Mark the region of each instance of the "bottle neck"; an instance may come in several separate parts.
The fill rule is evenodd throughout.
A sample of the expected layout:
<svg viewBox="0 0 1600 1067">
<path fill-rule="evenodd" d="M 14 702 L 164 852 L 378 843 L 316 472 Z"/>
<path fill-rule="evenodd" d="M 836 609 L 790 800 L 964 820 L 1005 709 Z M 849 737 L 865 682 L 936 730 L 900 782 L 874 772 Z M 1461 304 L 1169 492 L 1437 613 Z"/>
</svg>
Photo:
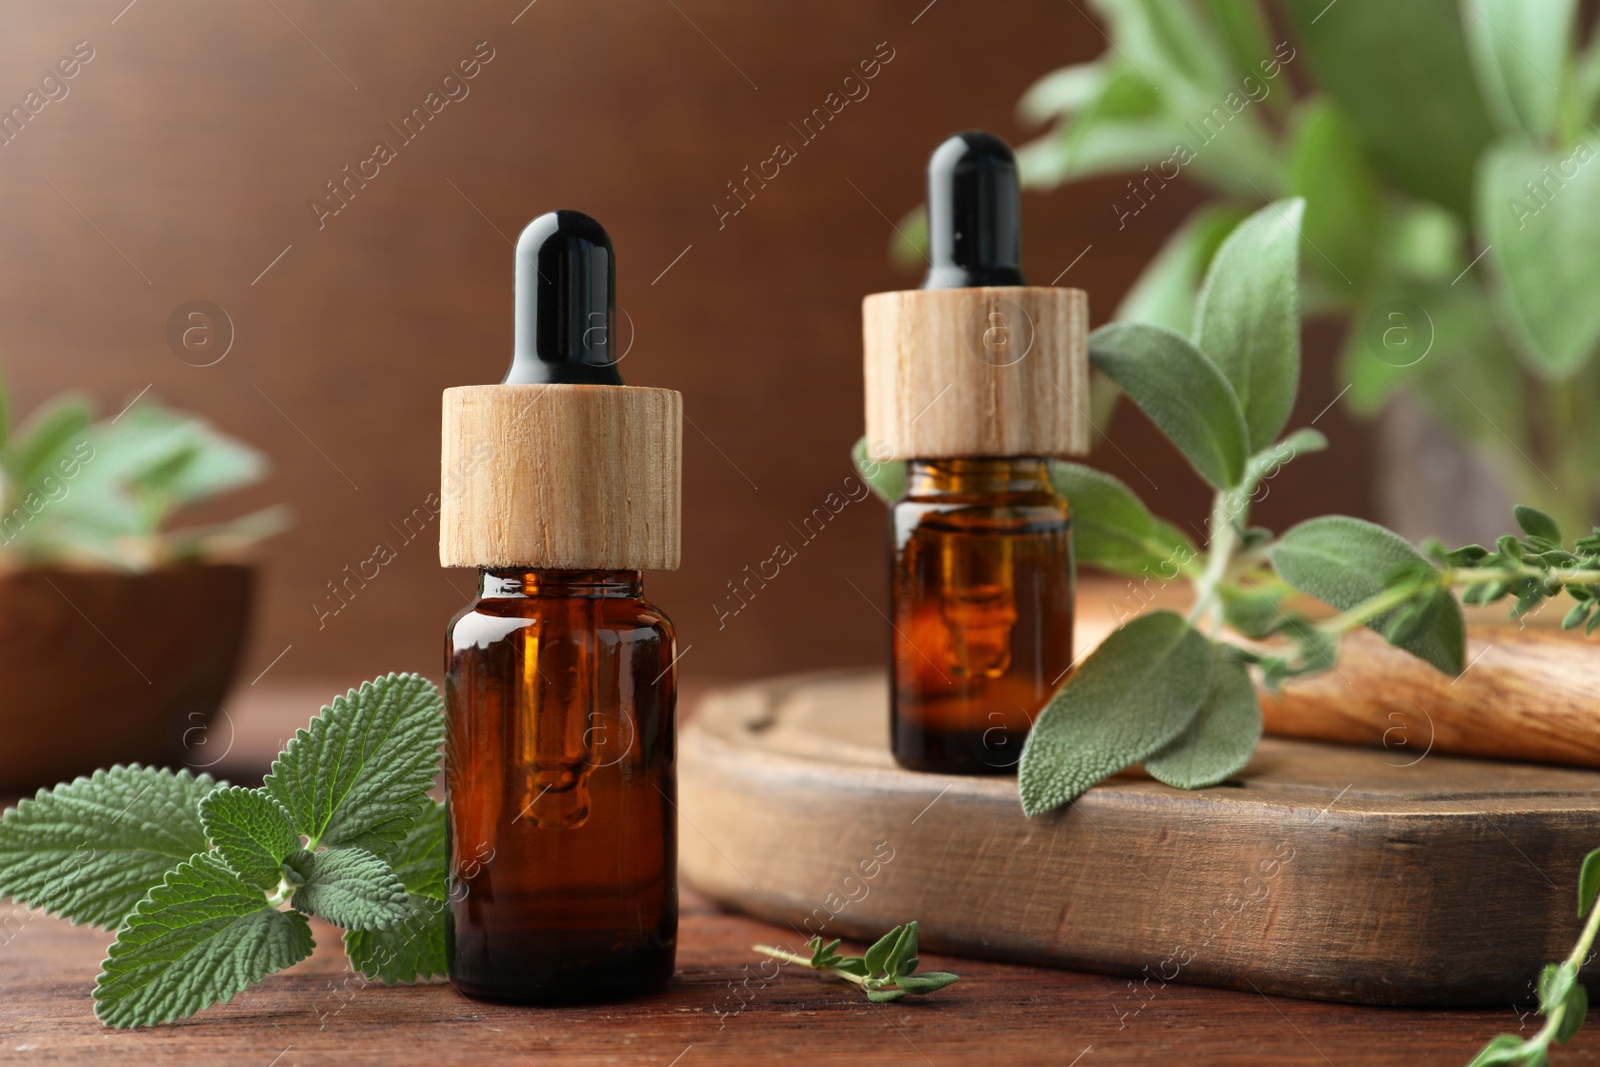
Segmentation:
<svg viewBox="0 0 1600 1067">
<path fill-rule="evenodd" d="M 635 570 L 571 570 L 507 568 L 480 570 L 479 597 L 485 599 L 508 599 L 541 597 L 562 598 L 638 598 L 643 595 L 641 571 Z"/>
<path fill-rule="evenodd" d="M 906 496 L 911 497 L 948 496 L 973 496 L 990 497 L 1022 494 L 1053 493 L 1048 459 L 1030 457 L 976 457 L 912 460 L 908 462 Z"/>
</svg>

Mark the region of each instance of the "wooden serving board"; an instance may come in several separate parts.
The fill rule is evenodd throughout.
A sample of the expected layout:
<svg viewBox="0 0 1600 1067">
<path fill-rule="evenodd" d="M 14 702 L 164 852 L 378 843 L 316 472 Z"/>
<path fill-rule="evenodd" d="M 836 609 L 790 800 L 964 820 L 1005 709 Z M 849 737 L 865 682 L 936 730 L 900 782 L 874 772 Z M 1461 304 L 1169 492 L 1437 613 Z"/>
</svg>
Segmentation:
<svg viewBox="0 0 1600 1067">
<path fill-rule="evenodd" d="M 795 948 L 812 934 L 861 939 L 913 918 L 930 950 L 1091 970 L 1130 976 L 1129 1011 L 1165 981 L 1187 982 L 1311 998 L 1390 1005 L 1451 1006 L 1527 1001 L 1540 967 L 1567 954 L 1578 931 L 1575 882 L 1581 857 L 1600 844 L 1600 772 L 1266 738 L 1245 773 L 1219 787 L 1185 793 L 1133 772 L 1098 785 L 1065 809 L 1029 820 L 1020 813 L 1014 779 L 958 777 L 900 771 L 887 751 L 887 685 L 881 673 L 856 671 L 795 676 L 716 692 L 706 698 L 681 737 L 681 869 L 688 882 L 722 903 L 790 926 Z"/>
</svg>

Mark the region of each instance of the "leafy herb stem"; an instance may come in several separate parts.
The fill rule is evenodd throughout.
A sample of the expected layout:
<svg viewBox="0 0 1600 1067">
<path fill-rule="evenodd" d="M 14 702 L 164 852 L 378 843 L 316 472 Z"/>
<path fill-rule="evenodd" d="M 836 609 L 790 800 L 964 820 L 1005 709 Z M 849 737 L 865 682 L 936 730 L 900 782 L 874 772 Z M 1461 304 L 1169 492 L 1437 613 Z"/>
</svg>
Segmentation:
<svg viewBox="0 0 1600 1067">
<path fill-rule="evenodd" d="M 1203 619 L 1213 634 L 1221 627 L 1221 615 L 1217 603 L 1220 588 L 1230 569 L 1230 565 L 1239 542 L 1234 524 L 1229 513 L 1231 494 L 1225 490 L 1215 493 L 1210 520 L 1211 535 L 1207 548 L 1208 559 L 1206 569 L 1196 582 L 1196 599 L 1187 619 L 1192 624 L 1200 623 Z"/>
<path fill-rule="evenodd" d="M 1592 908 L 1582 932 L 1572 952 L 1562 965 L 1563 969 L 1569 970 L 1575 975 L 1587 958 L 1600 927 L 1600 908 Z M 1565 1017 L 1572 1002 L 1565 998 L 1550 1010 L 1542 1027 L 1529 1041 L 1530 1047 L 1547 1048 L 1561 1029 Z"/>
<path fill-rule="evenodd" d="M 751 947 L 755 951 L 784 962 L 797 964 L 807 967 L 812 967 L 811 958 L 793 953 L 771 946 L 758 944 Z M 828 966 L 815 969 L 826 970 L 859 986 L 864 986 L 867 980 L 866 976 L 853 973 L 835 966 Z"/>
</svg>

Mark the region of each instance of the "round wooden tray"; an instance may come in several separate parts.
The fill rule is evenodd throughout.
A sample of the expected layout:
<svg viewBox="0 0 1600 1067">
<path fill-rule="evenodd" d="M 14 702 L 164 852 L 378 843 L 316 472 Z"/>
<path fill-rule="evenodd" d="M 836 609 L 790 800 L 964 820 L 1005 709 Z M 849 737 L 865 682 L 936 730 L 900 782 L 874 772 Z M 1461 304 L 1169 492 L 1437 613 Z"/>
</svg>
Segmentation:
<svg viewBox="0 0 1600 1067">
<path fill-rule="evenodd" d="M 730 906 L 791 926 L 795 948 L 811 935 L 864 939 L 916 918 L 924 944 L 939 951 L 1129 975 L 1135 999 L 1170 980 L 1304 997 L 1392 1005 L 1444 1006 L 1531 1000 L 1531 981 L 1546 962 L 1565 957 L 1578 931 L 1575 883 L 1579 862 L 1600 840 L 1600 772 L 1267 738 L 1238 780 L 1193 793 L 1171 789 L 1137 773 L 1114 777 L 1060 811 L 1029 820 L 1021 814 L 1013 779 L 959 777 L 901 771 L 887 752 L 887 687 L 882 674 L 855 670 L 776 679 L 708 695 L 681 737 L 681 872 L 697 889 Z"/>
</svg>

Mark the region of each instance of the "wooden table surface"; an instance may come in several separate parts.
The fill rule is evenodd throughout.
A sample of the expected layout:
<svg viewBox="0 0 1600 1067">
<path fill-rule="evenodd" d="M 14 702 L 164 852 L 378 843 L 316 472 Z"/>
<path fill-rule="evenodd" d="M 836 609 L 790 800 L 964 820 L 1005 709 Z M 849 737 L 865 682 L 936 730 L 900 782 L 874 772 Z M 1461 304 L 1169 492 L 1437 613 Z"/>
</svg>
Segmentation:
<svg viewBox="0 0 1600 1067">
<path fill-rule="evenodd" d="M 319 947 L 313 957 L 223 1005 L 182 1023 L 140 1031 L 107 1031 L 93 1019 L 91 988 L 110 935 L 0 903 L 0 1064 L 241 1065 L 292 1067 L 302 1064 L 594 1064 L 681 1067 L 734 1063 L 859 1064 L 864 1057 L 891 1064 L 1092 1067 L 1123 1064 L 1463 1065 L 1492 1033 L 1537 1027 L 1513 1008 L 1447 1012 L 1365 1008 L 1176 985 L 1137 988 L 1124 979 L 927 955 L 925 967 L 962 973 L 962 982 L 929 998 L 873 1006 L 845 983 L 792 967 L 765 966 L 749 946 L 794 937 L 792 931 L 717 910 L 702 898 L 685 893 L 677 977 L 661 992 L 635 1000 L 580 1008 L 530 1009 L 468 1001 L 442 981 L 404 988 L 369 984 L 347 971 L 335 930 L 314 922 Z M 229 755 L 215 768 L 240 782 L 290 726 L 304 723 L 307 693 L 280 690 L 247 698 L 229 708 L 236 731 Z M 1557 1051 L 1556 1065 L 1600 1063 L 1600 1031 Z"/>
</svg>

